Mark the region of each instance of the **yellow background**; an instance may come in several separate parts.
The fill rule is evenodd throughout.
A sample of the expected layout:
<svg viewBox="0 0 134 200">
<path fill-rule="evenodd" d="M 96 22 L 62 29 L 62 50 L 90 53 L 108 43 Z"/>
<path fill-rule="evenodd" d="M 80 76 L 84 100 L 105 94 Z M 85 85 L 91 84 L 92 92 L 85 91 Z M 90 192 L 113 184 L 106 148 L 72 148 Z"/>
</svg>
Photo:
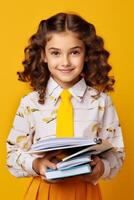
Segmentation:
<svg viewBox="0 0 134 200">
<path fill-rule="evenodd" d="M 126 159 L 123 167 L 120 173 L 115 178 L 110 181 L 101 181 L 101 187 L 104 200 L 134 199 L 134 191 L 133 184 L 134 174 L 133 170 L 134 166 L 133 143 L 134 139 L 133 116 L 134 108 L 133 110 L 134 94 L 133 74 L 134 72 L 133 66 L 134 50 L 133 52 L 134 44 L 134 29 L 133 25 L 134 17 L 133 13 L 134 9 L 133 0 L 96 0 L 92 1 L 80 0 L 37 0 L 39 1 L 29 0 L 18 1 L 16 0 L 8 1 L 1 1 L 0 16 L 0 41 L 1 60 L 0 67 L 0 91 L 1 95 L 0 110 L 0 199 L 6 199 L 21 200 L 30 179 L 26 178 L 18 179 L 10 175 L 5 166 L 5 159 L 6 153 L 5 142 L 10 129 L 12 125 L 12 123 L 20 98 L 29 91 L 28 85 L 17 81 L 16 71 L 22 69 L 21 61 L 22 61 L 24 55 L 23 50 L 27 43 L 29 36 L 34 33 L 38 25 L 39 21 L 61 11 L 74 11 L 80 14 L 95 25 L 98 34 L 104 38 L 106 49 L 111 52 L 111 55 L 109 61 L 113 68 L 112 72 L 116 79 L 115 93 L 111 95 L 118 111 L 122 127 L 126 149 Z"/>
</svg>

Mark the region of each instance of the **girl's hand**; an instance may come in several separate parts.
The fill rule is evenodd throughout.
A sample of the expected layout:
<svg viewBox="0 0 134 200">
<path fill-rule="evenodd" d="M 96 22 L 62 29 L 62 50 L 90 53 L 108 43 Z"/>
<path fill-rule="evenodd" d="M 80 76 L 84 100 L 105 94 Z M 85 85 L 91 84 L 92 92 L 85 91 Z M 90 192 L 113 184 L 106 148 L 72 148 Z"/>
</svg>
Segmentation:
<svg viewBox="0 0 134 200">
<path fill-rule="evenodd" d="M 51 160 L 57 155 L 61 153 L 61 151 L 56 151 L 52 152 L 48 152 L 48 153 L 43 156 L 45 157 L 37 158 L 33 161 L 33 169 L 40 177 L 48 182 L 55 183 L 55 182 L 59 182 L 61 180 L 56 180 L 52 181 L 54 180 L 51 181 L 47 180 L 45 176 L 45 172 L 47 168 L 47 167 L 52 169 L 56 169 L 56 163 L 49 161 Z"/>
<path fill-rule="evenodd" d="M 104 172 L 104 165 L 102 159 L 97 156 L 92 159 L 94 160 L 90 162 L 90 166 L 94 167 L 93 168 L 93 170 L 91 174 L 87 175 L 83 175 L 84 179 L 84 181 L 91 182 L 89 183 L 95 184 L 103 174 Z"/>
</svg>

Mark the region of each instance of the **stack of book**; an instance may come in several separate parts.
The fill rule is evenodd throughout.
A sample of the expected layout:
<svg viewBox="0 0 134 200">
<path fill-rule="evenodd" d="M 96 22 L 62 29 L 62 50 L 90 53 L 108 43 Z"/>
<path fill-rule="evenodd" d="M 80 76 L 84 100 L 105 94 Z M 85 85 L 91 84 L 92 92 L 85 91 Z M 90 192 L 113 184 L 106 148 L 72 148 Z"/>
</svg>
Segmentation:
<svg viewBox="0 0 134 200">
<path fill-rule="evenodd" d="M 92 155 L 97 155 L 109 150 L 110 150 L 114 147 L 108 141 L 97 138 L 93 139 L 93 140 L 85 138 L 52 138 L 50 139 L 46 139 L 36 142 L 38 143 L 33 144 L 29 152 L 27 153 L 34 154 L 40 154 L 52 151 L 62 150 L 63 153 L 64 151 L 66 156 L 62 158 L 60 162 L 57 163 L 57 169 L 55 170 L 48 168 L 45 173 L 46 178 L 49 179 L 55 179 L 68 177 L 73 176 L 90 173 L 92 172 L 92 170 L 90 166 L 91 158 Z"/>
</svg>

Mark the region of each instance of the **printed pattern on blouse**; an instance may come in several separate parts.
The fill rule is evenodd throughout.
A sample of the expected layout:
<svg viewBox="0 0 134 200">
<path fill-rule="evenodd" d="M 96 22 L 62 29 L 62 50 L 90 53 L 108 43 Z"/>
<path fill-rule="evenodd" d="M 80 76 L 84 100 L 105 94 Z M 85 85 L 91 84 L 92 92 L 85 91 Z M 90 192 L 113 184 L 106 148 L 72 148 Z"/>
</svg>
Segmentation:
<svg viewBox="0 0 134 200">
<path fill-rule="evenodd" d="M 33 143 L 40 140 L 53 137 L 56 137 L 56 123 L 57 111 L 60 101 L 60 94 L 62 91 L 62 89 L 51 77 L 48 82 L 45 101 L 44 105 L 38 104 L 38 93 L 35 91 L 30 93 L 21 99 L 20 103 L 18 108 L 13 122 L 13 126 L 11 129 L 7 139 L 7 166 L 9 170 L 13 175 L 18 177 L 31 176 L 38 176 L 32 168 L 32 164 L 33 160 L 38 156 L 36 155 L 31 155 L 27 153 Z M 74 110 L 74 137 L 84 137 L 89 138 L 100 137 L 109 140 L 117 150 L 113 152 L 109 152 L 105 153 L 102 159 L 104 163 L 105 167 L 105 172 L 101 178 L 108 179 L 114 176 L 120 169 L 122 165 L 124 158 L 124 147 L 121 128 L 116 110 L 113 104 L 111 97 L 107 94 L 102 92 L 98 94 L 97 90 L 93 89 L 93 88 L 86 85 L 84 78 L 83 78 L 71 88 L 69 89 L 73 96 L 72 101 L 73 106 Z"/>
</svg>

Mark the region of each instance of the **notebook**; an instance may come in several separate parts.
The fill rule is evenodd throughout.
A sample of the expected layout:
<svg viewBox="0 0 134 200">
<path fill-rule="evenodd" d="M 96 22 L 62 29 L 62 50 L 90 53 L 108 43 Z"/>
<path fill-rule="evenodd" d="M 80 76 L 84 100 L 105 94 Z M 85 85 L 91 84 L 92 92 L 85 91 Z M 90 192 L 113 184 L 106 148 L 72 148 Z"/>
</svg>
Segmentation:
<svg viewBox="0 0 134 200">
<path fill-rule="evenodd" d="M 102 142 L 100 138 L 88 139 L 90 138 L 53 138 L 49 139 L 46 139 L 39 141 L 32 145 L 30 150 L 26 153 L 31 153 L 29 154 L 36 153 L 41 153 L 51 151 L 65 149 L 77 148 L 93 146 L 97 144 L 100 144 Z"/>
<path fill-rule="evenodd" d="M 77 165 L 79 166 L 72 167 L 68 169 L 62 170 L 57 170 L 59 169 L 55 170 L 51 169 L 48 168 L 45 173 L 45 175 L 48 180 L 51 179 L 56 179 L 70 177 L 79 175 L 84 174 L 91 173 L 91 166 L 89 164 L 86 164 L 82 165 Z"/>
<path fill-rule="evenodd" d="M 56 166 L 57 164 L 57 169 L 62 170 L 68 169 L 73 167 L 76 166 L 91 162 L 92 161 L 91 156 L 89 153 L 87 153 L 80 155 L 75 157 L 75 158 L 68 159 L 67 161 L 62 161 L 57 163 Z"/>
<path fill-rule="evenodd" d="M 92 145 L 88 147 L 84 148 L 81 150 L 71 154 L 71 155 L 65 157 L 61 160 L 65 161 L 69 160 L 71 158 L 75 157 L 79 155 L 81 155 L 87 152 L 90 154 L 88 155 L 97 155 L 107 151 L 113 149 L 113 147 L 111 143 L 110 143 L 106 140 L 101 140 L 101 143 L 100 144 Z"/>
</svg>

